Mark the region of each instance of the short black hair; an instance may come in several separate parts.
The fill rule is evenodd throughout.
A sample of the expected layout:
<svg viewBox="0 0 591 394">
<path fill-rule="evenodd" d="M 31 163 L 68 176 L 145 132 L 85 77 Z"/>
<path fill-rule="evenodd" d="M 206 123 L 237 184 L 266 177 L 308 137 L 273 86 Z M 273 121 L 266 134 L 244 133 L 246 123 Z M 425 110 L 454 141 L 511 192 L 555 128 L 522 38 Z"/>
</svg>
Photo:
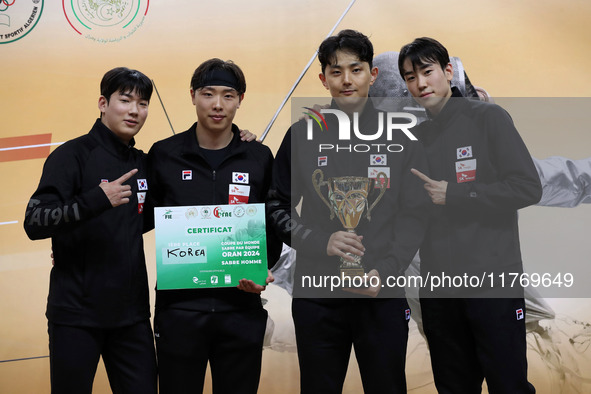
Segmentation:
<svg viewBox="0 0 591 394">
<path fill-rule="evenodd" d="M 238 93 L 240 95 L 244 94 L 246 90 L 246 84 L 245 77 L 240 67 L 230 60 L 226 61 L 216 58 L 212 58 L 200 64 L 194 72 L 191 81 L 191 88 L 195 91 L 200 88 L 202 88 L 206 85 L 206 81 L 217 71 L 226 71 L 233 75 L 236 84 L 235 89 Z"/>
<path fill-rule="evenodd" d="M 123 67 L 118 67 L 106 72 L 101 81 L 100 87 L 101 95 L 105 97 L 108 103 L 112 94 L 118 92 L 122 94 L 127 93 L 135 92 L 141 99 L 149 101 L 153 91 L 153 86 L 151 80 L 144 74 L 139 71 Z"/>
<path fill-rule="evenodd" d="M 336 53 L 338 50 L 356 55 L 360 61 L 369 63 L 370 69 L 374 66 L 372 65 L 373 57 L 373 45 L 367 36 L 357 31 L 349 29 L 340 31 L 336 36 L 329 37 L 322 42 L 318 50 L 318 58 L 321 64 L 322 73 L 324 74 L 327 65 L 333 64 L 336 60 Z"/>
<path fill-rule="evenodd" d="M 438 63 L 443 70 L 450 61 L 449 55 L 447 49 L 440 43 L 436 40 L 428 37 L 420 37 L 422 38 L 417 38 L 412 42 L 402 47 L 399 54 L 398 61 L 399 72 L 402 78 L 405 80 L 403 65 L 406 59 L 410 59 L 412 66 L 413 64 L 413 71 L 417 66 L 421 66 L 427 63 Z"/>
</svg>

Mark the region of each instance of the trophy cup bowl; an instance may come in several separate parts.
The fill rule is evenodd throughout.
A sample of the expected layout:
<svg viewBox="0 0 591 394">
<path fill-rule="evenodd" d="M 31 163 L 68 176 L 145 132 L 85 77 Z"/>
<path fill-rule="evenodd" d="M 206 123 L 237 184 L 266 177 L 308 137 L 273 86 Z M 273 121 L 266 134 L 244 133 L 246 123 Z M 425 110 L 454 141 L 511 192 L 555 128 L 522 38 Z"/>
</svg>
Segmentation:
<svg viewBox="0 0 591 394">
<path fill-rule="evenodd" d="M 368 220 L 371 220 L 371 212 L 385 192 L 388 179 L 384 172 L 380 172 L 377 177 L 377 180 L 372 178 L 352 176 L 332 177 L 324 182 L 324 173 L 319 168 L 313 172 L 312 179 L 313 185 L 318 195 L 327 206 L 330 212 L 330 218 L 338 217 L 342 225 L 347 232 L 354 233 L 364 213 Z M 340 258 L 341 263 L 339 267 L 341 277 L 349 277 L 362 276 L 366 273 L 360 257 L 351 253 L 346 253 L 351 259 Z M 369 194 L 375 188 L 379 188 L 380 192 L 378 196 L 371 206 L 369 204 Z M 321 190 L 321 186 L 327 186 L 327 198 L 325 198 Z"/>
</svg>

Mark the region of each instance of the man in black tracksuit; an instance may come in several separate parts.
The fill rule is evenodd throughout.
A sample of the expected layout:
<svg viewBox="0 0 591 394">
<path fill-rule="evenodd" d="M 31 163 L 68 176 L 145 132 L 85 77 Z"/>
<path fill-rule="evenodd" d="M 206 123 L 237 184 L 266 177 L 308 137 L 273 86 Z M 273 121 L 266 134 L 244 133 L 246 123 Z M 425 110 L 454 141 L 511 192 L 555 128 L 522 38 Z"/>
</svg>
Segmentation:
<svg viewBox="0 0 591 394">
<path fill-rule="evenodd" d="M 423 192 L 422 185 L 410 172 L 411 167 L 426 169 L 426 159 L 419 143 L 411 140 L 400 130 L 394 130 L 391 139 L 387 138 L 385 128 L 381 137 L 370 141 L 360 138 L 353 132 L 355 125 L 364 136 L 374 134 L 379 128 L 379 119 L 387 115 L 375 108 L 367 93 L 377 74 L 377 68 L 372 68 L 373 48 L 368 38 L 359 32 L 345 30 L 323 42 L 319 50 L 319 59 L 322 65 L 321 80 L 334 98 L 329 111 L 338 111 L 352 119 L 354 111 L 360 117 L 351 126 L 351 139 L 338 140 L 339 123 L 333 113 L 323 112 L 326 123 L 322 128 L 310 120 L 297 122 L 288 130 L 276 157 L 269 203 L 274 224 L 283 241 L 297 250 L 292 311 L 295 325 L 302 393 L 341 393 L 350 357 L 351 347 L 354 346 L 365 393 L 406 393 L 405 363 L 410 311 L 404 295 L 404 289 L 386 283 L 387 278 L 402 276 L 417 250 L 426 228 L 428 200 Z M 339 219 L 330 220 L 330 211 L 316 191 L 314 183 L 321 183 L 332 177 L 352 176 L 376 179 L 377 184 L 369 189 L 364 215 L 380 195 L 380 172 L 389 178 L 382 184 L 386 191 L 370 212 L 371 220 L 361 218 L 355 234 L 345 232 Z M 369 286 L 362 288 L 330 288 L 339 277 L 339 257 L 346 257 L 346 252 L 361 256 Z M 320 193 L 327 199 L 327 187 L 320 185 Z M 302 199 L 301 215 L 294 209 Z M 312 139 L 308 139 L 308 127 L 312 127 Z M 349 195 L 349 203 L 356 198 Z"/>
<path fill-rule="evenodd" d="M 449 87 L 453 72 L 446 49 L 438 42 L 429 38 L 420 38 L 402 48 L 399 58 L 399 70 L 415 100 L 427 109 L 429 119 L 412 130 L 425 146 L 429 163 L 430 178 L 418 171 L 412 171 L 423 181 L 434 206 L 429 229 L 420 250 L 422 276 L 457 277 L 465 275 L 487 279 L 481 288 L 450 283 L 432 292 L 427 287 L 420 290 L 424 330 L 429 344 L 436 387 L 440 393 L 480 393 L 484 377 L 490 393 L 532 393 L 536 391 L 527 380 L 527 370 L 523 289 L 500 285 L 499 275 L 519 274 L 523 273 L 517 223 L 517 210 L 539 202 L 542 192 L 539 177 L 530 155 L 507 113 L 497 105 L 464 99 L 457 89 Z"/>
<path fill-rule="evenodd" d="M 50 355 L 51 388 L 54 393 L 90 393 L 99 359 L 102 354 L 112 390 L 116 393 L 156 393 L 156 364 L 153 337 L 149 321 L 150 313 L 148 286 L 142 235 L 152 220 L 144 220 L 146 195 L 148 187 L 144 153 L 134 148 L 134 137 L 144 124 L 152 91 L 151 81 L 144 74 L 125 68 L 116 68 L 106 73 L 102 80 L 99 104 L 101 115 L 88 134 L 67 142 L 55 150 L 46 161 L 38 188 L 29 201 L 24 222 L 25 231 L 32 240 L 51 237 L 54 257 L 47 308 Z"/>
<path fill-rule="evenodd" d="M 232 186 L 248 187 L 247 202 L 242 195 L 242 202 L 261 203 L 265 201 L 270 183 L 273 158 L 270 149 L 262 144 L 241 142 L 239 129 L 231 122 L 242 100 L 246 86 L 242 71 L 233 63 L 211 58 L 196 69 L 191 82 L 191 95 L 196 108 L 198 121 L 186 131 L 154 144 L 148 155 L 154 206 L 188 206 L 235 203 L 233 195 L 228 192 Z M 202 392 L 208 360 L 210 362 L 214 393 L 256 393 L 260 376 L 263 341 L 268 314 L 262 306 L 260 294 L 264 287 L 244 278 L 238 288 L 157 290 L 154 328 L 158 355 L 160 394 Z M 281 243 L 267 237 L 269 266 L 279 257 Z M 182 175 L 190 170 L 190 180 Z"/>
</svg>

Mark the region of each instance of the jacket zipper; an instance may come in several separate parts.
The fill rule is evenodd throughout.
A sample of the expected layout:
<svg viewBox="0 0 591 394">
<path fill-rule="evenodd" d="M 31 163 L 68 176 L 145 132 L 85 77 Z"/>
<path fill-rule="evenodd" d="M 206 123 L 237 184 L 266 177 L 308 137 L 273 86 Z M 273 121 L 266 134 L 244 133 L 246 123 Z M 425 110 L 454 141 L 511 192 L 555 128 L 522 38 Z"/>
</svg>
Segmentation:
<svg viewBox="0 0 591 394">
<path fill-rule="evenodd" d="M 212 202 L 215 202 L 216 200 L 216 169 L 212 170 L 212 179 L 213 183 L 212 192 Z"/>
</svg>

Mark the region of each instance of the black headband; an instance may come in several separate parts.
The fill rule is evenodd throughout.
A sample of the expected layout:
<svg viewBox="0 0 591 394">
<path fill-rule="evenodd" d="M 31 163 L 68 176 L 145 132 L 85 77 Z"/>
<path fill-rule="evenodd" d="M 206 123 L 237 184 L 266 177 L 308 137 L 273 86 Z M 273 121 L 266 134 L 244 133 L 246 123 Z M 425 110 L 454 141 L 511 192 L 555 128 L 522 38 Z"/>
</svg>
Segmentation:
<svg viewBox="0 0 591 394">
<path fill-rule="evenodd" d="M 196 86 L 194 86 L 194 90 L 196 90 L 208 86 L 226 86 L 234 89 L 240 93 L 238 78 L 230 71 L 223 69 L 219 68 L 208 72 Z"/>
</svg>

